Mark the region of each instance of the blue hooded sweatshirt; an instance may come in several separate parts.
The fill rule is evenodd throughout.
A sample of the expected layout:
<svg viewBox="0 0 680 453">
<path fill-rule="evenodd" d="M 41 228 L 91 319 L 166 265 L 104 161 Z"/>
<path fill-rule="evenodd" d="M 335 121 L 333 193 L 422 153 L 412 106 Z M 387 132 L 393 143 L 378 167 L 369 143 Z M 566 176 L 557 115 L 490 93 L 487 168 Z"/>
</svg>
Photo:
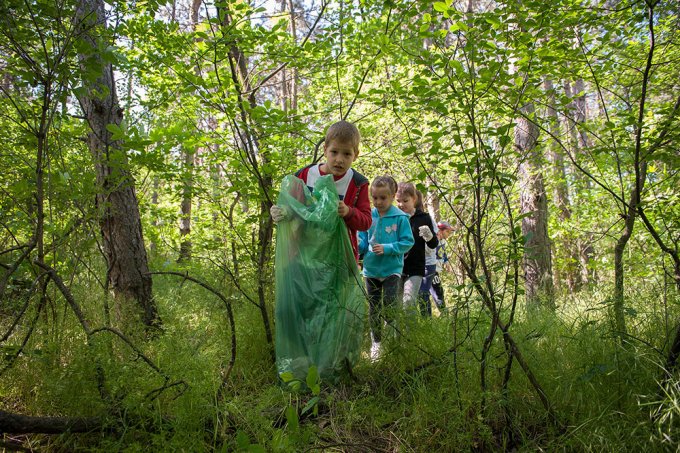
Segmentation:
<svg viewBox="0 0 680 453">
<path fill-rule="evenodd" d="M 370 278 L 385 278 L 395 274 L 401 275 L 404 262 L 404 255 L 413 246 L 414 241 L 409 220 L 409 215 L 392 205 L 386 214 L 381 217 L 376 208 L 372 208 L 372 223 L 369 231 L 359 231 L 359 253 L 364 254 L 363 267 L 363 276 Z M 373 244 L 381 244 L 384 248 L 384 255 L 376 255 L 369 246 Z"/>
</svg>

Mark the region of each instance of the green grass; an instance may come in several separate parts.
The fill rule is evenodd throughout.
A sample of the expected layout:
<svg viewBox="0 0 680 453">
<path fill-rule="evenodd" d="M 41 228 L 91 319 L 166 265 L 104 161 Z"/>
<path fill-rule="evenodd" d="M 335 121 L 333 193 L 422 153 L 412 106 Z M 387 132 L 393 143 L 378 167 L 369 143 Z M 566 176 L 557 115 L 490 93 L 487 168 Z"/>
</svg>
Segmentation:
<svg viewBox="0 0 680 453">
<path fill-rule="evenodd" d="M 480 385 L 480 353 L 491 320 L 474 302 L 458 311 L 456 328 L 459 345 L 453 354 L 453 316 L 400 321 L 404 335 L 386 341 L 382 359 L 373 364 L 364 356 L 354 369 L 355 380 L 330 387 L 322 382 L 317 415 L 299 414 L 313 395 L 288 391 L 277 382 L 258 309 L 241 298 L 234 298 L 238 353 L 222 400 L 217 400 L 221 372 L 228 361 L 231 336 L 223 306 L 214 296 L 189 282 L 180 287 L 174 278 L 156 277 L 154 289 L 165 325 L 164 334 L 151 340 L 135 339 L 136 344 L 164 374 L 156 373 L 122 342 L 107 333 L 98 334 L 89 346 L 80 327 L 61 299 L 56 296 L 54 315 L 40 317 L 25 354 L 0 379 L 0 404 L 7 410 L 34 415 L 105 416 L 116 432 L 27 437 L 33 447 L 67 451 L 304 451 L 504 451 L 673 451 L 679 439 L 680 390 L 678 377 L 663 393 L 659 388 L 665 337 L 666 313 L 677 313 L 678 297 L 663 306 L 651 290 L 630 291 L 629 341 L 623 347 L 612 334 L 605 288 L 558 301 L 557 313 L 526 317 L 520 311 L 510 331 L 553 407 L 559 424 L 551 422 L 535 391 L 515 360 L 507 391 L 501 387 L 507 357 L 500 334 L 496 336 L 487 355 L 485 394 Z M 89 318 L 101 323 L 101 296 L 86 287 L 75 291 Z M 96 365 L 103 370 L 111 403 L 101 399 L 97 385 Z M 150 394 L 167 383 L 163 375 L 171 382 L 185 382 L 187 387 L 172 386 L 151 399 Z M 19 341 L 14 336 L 5 347 Z"/>
</svg>

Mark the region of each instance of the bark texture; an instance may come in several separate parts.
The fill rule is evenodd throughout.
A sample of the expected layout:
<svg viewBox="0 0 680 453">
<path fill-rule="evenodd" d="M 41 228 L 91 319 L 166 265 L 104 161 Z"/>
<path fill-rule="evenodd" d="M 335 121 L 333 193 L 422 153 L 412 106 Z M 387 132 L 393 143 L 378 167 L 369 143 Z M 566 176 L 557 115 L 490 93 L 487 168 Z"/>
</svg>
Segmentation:
<svg viewBox="0 0 680 453">
<path fill-rule="evenodd" d="M 134 181 L 129 169 L 127 157 L 121 141 L 112 139 L 112 133 L 106 126 L 120 127 L 124 115 L 117 97 L 112 64 L 103 60 L 99 52 L 102 33 L 106 31 L 105 9 L 103 0 L 80 0 L 76 17 L 82 38 L 90 45 L 90 53 L 79 53 L 79 61 L 84 74 L 97 74 L 96 80 L 86 76 L 83 80 L 84 91 L 79 93 L 79 100 L 90 129 L 86 139 L 95 164 L 98 193 L 96 199 L 105 255 L 108 266 L 108 285 L 121 305 L 126 306 L 135 300 L 141 309 L 143 323 L 148 326 L 157 325 L 160 321 L 152 294 L 152 282 L 149 272 L 138 204 L 134 187 Z"/>
<path fill-rule="evenodd" d="M 540 151 L 537 147 L 538 127 L 526 118 L 533 114 L 534 110 L 533 104 L 528 104 L 521 108 L 523 115 L 518 118 L 515 130 L 515 145 L 523 159 L 520 168 L 520 193 L 521 213 L 526 215 L 522 220 L 522 233 L 526 239 L 523 264 L 525 277 L 525 298 L 528 308 L 546 307 L 554 309 L 551 257 L 551 248 L 547 230 L 548 220 L 547 200 L 541 168 L 542 160 Z"/>
<path fill-rule="evenodd" d="M 570 139 L 570 145 L 574 158 L 580 160 L 587 159 L 586 152 L 592 145 L 584 127 L 587 117 L 587 108 L 585 92 L 585 85 L 583 79 L 577 79 L 572 86 L 568 81 L 564 84 L 565 95 L 572 99 L 569 108 L 569 114 L 566 124 Z M 579 290 L 583 285 L 592 284 L 595 278 L 591 262 L 594 255 L 594 238 L 592 234 L 588 233 L 580 236 L 575 242 L 577 263 L 581 272 L 574 281 L 574 290 Z M 590 179 L 581 172 L 575 172 L 576 185 L 575 190 L 576 194 L 590 192 L 592 185 Z"/>
<path fill-rule="evenodd" d="M 180 208 L 181 212 L 179 223 L 179 229 L 181 241 L 178 262 L 187 262 L 191 260 L 192 254 L 192 242 L 190 238 L 191 230 L 194 181 L 194 169 L 197 159 L 198 149 L 182 148 L 183 158 L 182 197 Z M 192 31 L 196 30 L 199 20 L 200 9 L 202 2 L 201 0 L 192 0 L 192 4 L 190 18 Z M 196 65 L 195 70 L 197 77 L 201 78 L 201 70 L 199 65 Z"/>
<path fill-rule="evenodd" d="M 0 410 L 0 432 L 7 434 L 25 434 L 32 433 L 53 434 L 84 432 L 99 430 L 103 427 L 103 421 L 98 418 L 81 418 L 59 417 L 45 417 L 29 416 L 11 413 Z"/>
<path fill-rule="evenodd" d="M 563 150 L 558 145 L 558 139 L 561 134 L 559 119 L 555 107 L 555 89 L 551 79 L 547 78 L 544 82 L 544 88 L 548 102 L 546 113 L 549 120 L 549 131 L 553 138 L 547 144 L 547 156 L 550 163 L 550 179 L 548 183 L 552 188 L 553 204 L 557 210 L 556 214 L 561 224 L 567 228 L 572 216 L 572 212 Z M 561 258 L 560 265 L 555 265 L 553 270 L 554 278 L 554 284 L 557 288 L 565 284 L 571 293 L 581 287 L 581 274 L 579 270 L 580 254 L 578 249 L 568 231 L 564 231 L 564 235 L 559 239 L 552 252 Z"/>
</svg>

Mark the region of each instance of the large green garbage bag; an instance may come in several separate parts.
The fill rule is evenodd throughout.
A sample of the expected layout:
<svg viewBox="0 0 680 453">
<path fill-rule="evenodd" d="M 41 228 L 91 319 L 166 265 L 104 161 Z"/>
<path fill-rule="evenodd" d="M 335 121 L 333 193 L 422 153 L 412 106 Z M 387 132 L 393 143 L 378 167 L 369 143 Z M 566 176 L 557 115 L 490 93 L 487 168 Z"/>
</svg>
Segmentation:
<svg viewBox="0 0 680 453">
<path fill-rule="evenodd" d="M 289 219 L 278 223 L 275 265 L 276 287 L 276 360 L 279 375 L 292 372 L 293 377 L 304 382 L 310 367 L 315 365 L 322 380 L 334 382 L 359 358 L 366 310 L 361 278 L 350 243 L 346 226 L 337 213 L 338 195 L 332 176 L 328 175 L 317 180 L 315 191 L 311 193 L 302 180 L 291 175 L 284 178 L 278 201 L 279 206 L 285 207 L 292 214 Z"/>
</svg>

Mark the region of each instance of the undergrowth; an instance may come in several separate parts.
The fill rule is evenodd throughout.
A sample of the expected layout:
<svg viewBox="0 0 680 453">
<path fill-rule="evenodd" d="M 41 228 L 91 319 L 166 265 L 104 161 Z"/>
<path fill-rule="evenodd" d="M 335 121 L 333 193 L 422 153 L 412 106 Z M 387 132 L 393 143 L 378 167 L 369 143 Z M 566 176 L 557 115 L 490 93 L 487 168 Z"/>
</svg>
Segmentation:
<svg viewBox="0 0 680 453">
<path fill-rule="evenodd" d="M 22 436 L 23 446 L 58 451 L 207 451 L 673 451 L 679 439 L 680 388 L 677 374 L 661 387 L 666 344 L 672 323 L 667 321 L 671 313 L 678 313 L 678 299 L 661 303 L 643 290 L 628 295 L 630 331 L 623 340 L 612 333 L 606 288 L 559 300 L 556 313 L 527 316 L 519 312 L 509 331 L 544 391 L 556 418 L 552 419 L 518 362 L 513 361 L 507 388 L 502 385 L 508 360 L 501 334 L 496 334 L 486 358 L 484 392 L 481 381 L 481 348 L 490 326 L 489 316 L 474 300 L 462 301 L 448 314 L 425 319 L 398 319 L 400 334 L 385 340 L 381 359 L 372 363 L 365 354 L 353 369 L 353 378 L 332 387 L 321 381 L 314 392 L 296 390 L 278 380 L 257 307 L 235 294 L 232 300 L 236 324 L 237 356 L 225 388 L 220 392 L 221 376 L 229 362 L 231 336 L 224 308 L 216 297 L 199 287 L 170 278 L 156 277 L 154 289 L 165 327 L 163 333 L 151 339 L 136 338 L 136 344 L 161 372 L 155 371 L 124 343 L 104 331 L 89 341 L 58 295 L 54 295 L 54 310 L 38 319 L 35 332 L 23 353 L 0 377 L 0 400 L 5 410 L 21 414 L 101 417 L 108 422 L 100 433 Z M 86 287 L 74 292 L 90 318 L 100 323 L 101 297 Z M 105 399 L 98 384 L 98 369 L 105 378 Z M 229 296 L 228 287 L 212 282 Z"/>
</svg>

